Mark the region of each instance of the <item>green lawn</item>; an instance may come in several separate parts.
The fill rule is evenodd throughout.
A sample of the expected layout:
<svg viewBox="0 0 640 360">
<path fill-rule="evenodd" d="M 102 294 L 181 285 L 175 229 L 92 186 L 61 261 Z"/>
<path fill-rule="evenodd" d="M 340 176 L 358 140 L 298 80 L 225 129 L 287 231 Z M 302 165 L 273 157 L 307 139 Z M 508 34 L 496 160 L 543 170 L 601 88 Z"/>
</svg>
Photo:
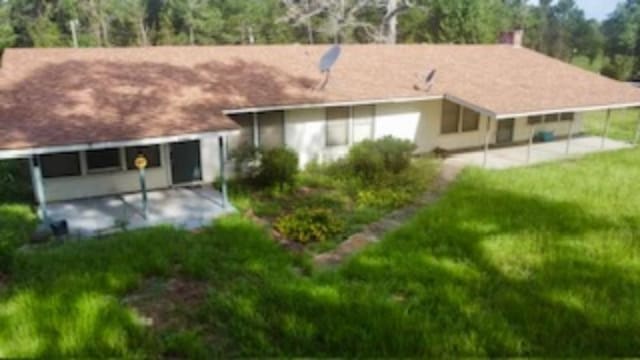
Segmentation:
<svg viewBox="0 0 640 360">
<path fill-rule="evenodd" d="M 272 242 L 264 231 L 235 216 L 198 235 L 162 228 L 118 235 L 108 239 L 58 245 L 17 255 L 7 284 L 0 292 L 0 356 L 184 356 L 188 357 L 277 356 L 413 357 L 434 356 L 640 356 L 640 156 L 640 149 L 592 156 L 582 160 L 497 172 L 467 169 L 438 204 L 419 213 L 414 219 L 335 271 L 317 272 L 310 267 L 308 258 L 289 255 Z M 179 279 L 198 291 L 169 292 L 167 279 Z M 16 207 L 4 211 L 15 215 L 11 226 L 20 227 L 32 220 Z M 154 327 L 141 315 L 151 308 L 165 320 Z M 159 295 L 147 297 L 152 303 L 124 301 L 142 290 Z M 170 306 L 163 306 L 164 294 L 171 294 Z"/>
<path fill-rule="evenodd" d="M 609 138 L 631 142 L 635 139 L 637 133 L 640 120 L 640 110 L 634 109 L 636 110 L 616 110 L 612 111 L 608 135 Z M 598 111 L 594 112 L 585 113 L 584 120 L 585 131 L 589 134 L 601 136 L 604 132 L 606 121 L 606 111 Z"/>
</svg>

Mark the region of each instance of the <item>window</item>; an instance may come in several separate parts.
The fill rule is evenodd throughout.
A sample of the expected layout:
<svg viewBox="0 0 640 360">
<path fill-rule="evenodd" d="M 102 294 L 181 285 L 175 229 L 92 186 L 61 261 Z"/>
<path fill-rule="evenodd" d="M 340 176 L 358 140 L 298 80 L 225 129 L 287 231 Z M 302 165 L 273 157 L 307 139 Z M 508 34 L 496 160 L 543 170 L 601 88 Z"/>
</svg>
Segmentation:
<svg viewBox="0 0 640 360">
<path fill-rule="evenodd" d="M 121 169 L 120 151 L 117 147 L 113 149 L 93 150 L 86 152 L 87 170 L 90 172 L 96 172 L 113 170 L 117 170 Z"/>
<path fill-rule="evenodd" d="M 129 147 L 125 149 L 126 154 L 126 164 L 128 170 L 137 170 L 135 164 L 135 160 L 139 154 L 144 155 L 148 163 L 146 168 L 155 168 L 161 166 L 160 153 L 160 147 L 157 145 L 153 145 L 151 146 L 147 146 Z"/>
<path fill-rule="evenodd" d="M 284 111 L 271 111 L 271 112 L 258 113 L 259 135 L 259 143 L 261 147 L 269 149 L 284 146 Z"/>
<path fill-rule="evenodd" d="M 66 153 L 62 153 L 42 155 L 39 157 L 42 174 L 44 178 L 51 178 L 71 176 L 80 176 L 81 174 L 80 157 L 78 152 L 70 152 Z"/>
<path fill-rule="evenodd" d="M 530 125 L 534 125 L 539 124 L 543 122 L 543 117 L 541 116 L 529 116 L 528 119 L 528 124 Z"/>
<path fill-rule="evenodd" d="M 573 121 L 575 117 L 575 114 L 573 113 L 561 113 L 560 116 L 560 120 L 563 121 Z"/>
<path fill-rule="evenodd" d="M 548 114 L 544 116 L 544 122 L 546 123 L 557 122 L 558 120 L 558 114 Z"/>
<path fill-rule="evenodd" d="M 350 115 L 350 108 L 346 107 L 335 107 L 326 109 L 326 118 L 327 122 L 326 131 L 326 146 L 343 146 L 348 144 L 348 127 Z"/>
<path fill-rule="evenodd" d="M 228 139 L 228 148 L 227 148 L 229 156 L 232 156 L 234 152 L 238 150 L 243 147 L 252 146 L 253 144 L 253 113 L 245 113 L 243 114 L 238 114 L 230 115 L 230 118 L 236 122 L 240 127 L 239 132 L 229 136 Z"/>
<path fill-rule="evenodd" d="M 457 133 L 459 128 L 458 126 L 460 114 L 460 106 L 450 101 L 444 100 L 443 103 L 442 115 L 441 130 L 441 134 L 446 134 Z"/>
<path fill-rule="evenodd" d="M 459 105 L 449 101 L 445 100 L 443 102 L 441 130 L 441 134 L 451 134 L 455 133 L 475 131 L 479 130 L 480 122 L 480 114 L 470 109 L 464 108 Z"/>
<path fill-rule="evenodd" d="M 475 131 L 479 130 L 479 122 L 480 114 L 467 108 L 463 109 L 462 130 L 464 132 Z"/>
<path fill-rule="evenodd" d="M 364 140 L 371 139 L 373 138 L 373 126 L 375 110 L 375 105 L 367 105 L 365 106 L 358 106 L 353 108 L 353 142 L 360 142 Z"/>
</svg>

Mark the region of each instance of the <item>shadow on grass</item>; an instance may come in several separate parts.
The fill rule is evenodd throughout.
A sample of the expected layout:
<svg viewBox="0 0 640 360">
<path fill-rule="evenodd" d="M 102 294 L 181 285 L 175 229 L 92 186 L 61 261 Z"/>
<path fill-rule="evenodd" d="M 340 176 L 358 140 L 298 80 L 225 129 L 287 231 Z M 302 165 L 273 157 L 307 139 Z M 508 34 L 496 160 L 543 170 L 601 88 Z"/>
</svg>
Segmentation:
<svg viewBox="0 0 640 360">
<path fill-rule="evenodd" d="M 627 356 L 636 354 L 640 346 L 640 319 L 633 314 L 639 305 L 637 272 L 629 273 L 625 266 L 601 260 L 598 254 L 580 247 L 616 227 L 615 223 L 584 210 L 580 204 L 500 190 L 479 182 L 465 181 L 455 186 L 440 204 L 422 213 L 405 227 L 389 235 L 385 241 L 354 258 L 336 273 L 322 273 L 311 279 L 261 278 L 245 284 L 233 284 L 213 295 L 204 314 L 216 331 L 224 332 L 235 341 L 232 355 L 343 356 L 398 356 L 489 355 L 494 356 L 539 355 L 566 356 L 607 355 Z"/>
</svg>

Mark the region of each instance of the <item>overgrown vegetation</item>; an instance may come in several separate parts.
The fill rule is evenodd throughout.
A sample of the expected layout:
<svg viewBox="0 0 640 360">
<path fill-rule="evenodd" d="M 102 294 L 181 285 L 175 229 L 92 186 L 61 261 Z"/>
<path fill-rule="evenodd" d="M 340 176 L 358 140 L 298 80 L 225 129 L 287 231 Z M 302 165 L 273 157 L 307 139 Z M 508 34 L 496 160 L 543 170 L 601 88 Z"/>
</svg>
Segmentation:
<svg viewBox="0 0 640 360">
<path fill-rule="evenodd" d="M 296 257 L 281 249 L 263 230 L 239 216 L 224 219 L 208 230 L 195 234 L 163 228 L 119 234 L 105 239 L 48 246 L 19 253 L 11 268 L 11 278 L 0 282 L 0 357 L 225 357 L 531 357 L 571 357 L 636 356 L 640 347 L 640 246 L 640 190 L 639 149 L 590 156 L 582 160 L 494 172 L 473 169 L 465 171 L 439 202 L 420 213 L 411 221 L 332 272 L 312 272 L 305 257 Z M 163 296 L 151 296 L 152 305 L 145 308 L 126 300 L 137 295 L 150 278 L 161 287 L 178 279 L 201 287 L 195 300 L 184 297 L 163 309 Z M 162 326 L 150 320 L 149 308 L 164 314 Z"/>
<path fill-rule="evenodd" d="M 258 168 L 258 171 L 244 171 L 255 176 L 242 179 L 231 186 L 232 200 L 241 210 L 267 220 L 285 239 L 310 245 L 309 250 L 326 250 L 367 224 L 376 220 L 389 211 L 411 203 L 428 188 L 437 172 L 437 162 L 430 158 L 412 159 L 415 146 L 411 142 L 387 137 L 376 141 L 368 140 L 353 146 L 344 160 L 322 165 L 312 164 L 293 181 L 294 169 L 297 164 L 297 157 L 289 154 L 287 150 L 276 149 L 269 152 L 240 152 L 244 154 L 258 154 L 255 158 L 251 156 L 242 156 L 244 165 L 239 165 L 240 169 Z M 262 174 L 277 174 L 289 174 L 278 181 L 260 181 Z M 273 160 L 265 161 L 270 156 Z"/>
</svg>

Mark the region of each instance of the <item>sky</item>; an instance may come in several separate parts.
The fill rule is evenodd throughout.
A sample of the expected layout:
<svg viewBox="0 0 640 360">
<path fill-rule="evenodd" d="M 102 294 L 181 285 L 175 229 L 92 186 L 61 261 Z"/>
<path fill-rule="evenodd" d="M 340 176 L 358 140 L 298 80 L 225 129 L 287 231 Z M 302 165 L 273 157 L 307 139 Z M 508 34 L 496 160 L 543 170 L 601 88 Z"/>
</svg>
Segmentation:
<svg viewBox="0 0 640 360">
<path fill-rule="evenodd" d="M 598 20 L 603 20 L 617 7 L 615 6 L 623 0 L 575 0 L 576 4 L 585 11 L 586 18 L 594 18 Z"/>
</svg>

